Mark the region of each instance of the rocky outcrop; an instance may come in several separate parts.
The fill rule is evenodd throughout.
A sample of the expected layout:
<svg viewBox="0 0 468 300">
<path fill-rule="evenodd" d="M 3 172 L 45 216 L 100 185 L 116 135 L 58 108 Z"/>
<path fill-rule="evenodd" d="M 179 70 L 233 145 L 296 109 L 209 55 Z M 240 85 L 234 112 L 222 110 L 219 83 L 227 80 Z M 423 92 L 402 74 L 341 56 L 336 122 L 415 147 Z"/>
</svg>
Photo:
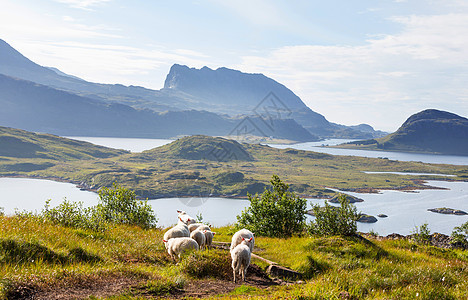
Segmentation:
<svg viewBox="0 0 468 300">
<path fill-rule="evenodd" d="M 442 208 L 438 208 L 428 209 L 428 211 L 429 211 L 442 214 L 462 215 L 467 215 L 468 213 L 464 211 L 456 209 L 448 208 L 444 207 Z"/>
</svg>

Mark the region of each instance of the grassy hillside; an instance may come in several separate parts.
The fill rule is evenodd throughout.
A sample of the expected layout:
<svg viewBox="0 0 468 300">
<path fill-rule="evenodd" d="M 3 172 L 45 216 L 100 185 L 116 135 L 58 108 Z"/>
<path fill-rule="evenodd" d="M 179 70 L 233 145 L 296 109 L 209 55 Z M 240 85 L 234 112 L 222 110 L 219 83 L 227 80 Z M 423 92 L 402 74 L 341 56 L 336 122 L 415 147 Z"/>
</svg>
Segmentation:
<svg viewBox="0 0 468 300">
<path fill-rule="evenodd" d="M 421 180 L 438 179 L 445 179 L 437 175 L 413 176 L 405 176 L 390 174 L 367 174 L 363 171 L 389 171 L 446 174 L 458 175 L 452 180 L 468 180 L 468 170 L 466 166 L 439 165 L 416 162 L 399 162 L 386 159 L 331 155 L 291 149 L 276 149 L 268 146 L 243 144 L 219 138 L 196 136 L 181 139 L 163 147 L 139 153 L 129 153 L 111 157 L 82 160 L 74 160 L 70 159 L 58 160 L 53 157 L 22 157 L 0 156 L 0 176 L 20 176 L 46 178 L 58 178 L 66 181 L 80 183 L 90 189 L 111 185 L 115 182 L 132 189 L 141 197 L 147 198 L 197 196 L 226 196 L 239 197 L 251 193 L 262 192 L 272 174 L 276 174 L 291 185 L 292 190 L 304 196 L 321 197 L 335 194 L 327 188 L 357 191 L 374 192 L 380 189 L 411 189 L 426 188 Z M 48 155 L 64 155 L 59 151 Z M 45 148 L 44 144 L 33 144 Z"/>
<path fill-rule="evenodd" d="M 13 299 L 52 299 L 59 297 L 63 299 L 97 297 L 92 299 L 139 299 L 197 297 L 225 299 L 234 297 L 260 299 L 267 297 L 275 299 L 466 299 L 468 295 L 468 251 L 451 250 L 419 245 L 409 240 L 379 240 L 373 239 L 313 236 L 284 239 L 256 237 L 256 248 L 253 253 L 305 274 L 302 282 L 270 281 L 262 270 L 266 264 L 253 258 L 253 263 L 260 267 L 248 271 L 247 283 L 233 285 L 229 252 L 225 250 L 209 250 L 185 256 L 176 266 L 165 251 L 162 241 L 163 229 L 143 229 L 131 226 L 115 226 L 102 233 L 56 226 L 33 217 L 0 217 L 0 298 Z M 229 241 L 234 231 L 231 227 L 215 228 L 215 241 Z M 156 214 L 171 213 L 161 211 Z"/>
<path fill-rule="evenodd" d="M 26 158 L 35 159 L 33 158 L 56 160 L 64 161 L 88 159 L 105 158 L 119 156 L 129 152 L 127 151 L 114 149 L 96 145 L 86 142 L 63 138 L 54 135 L 34 133 L 27 131 L 0 126 L 0 157 L 21 158 Z"/>
</svg>

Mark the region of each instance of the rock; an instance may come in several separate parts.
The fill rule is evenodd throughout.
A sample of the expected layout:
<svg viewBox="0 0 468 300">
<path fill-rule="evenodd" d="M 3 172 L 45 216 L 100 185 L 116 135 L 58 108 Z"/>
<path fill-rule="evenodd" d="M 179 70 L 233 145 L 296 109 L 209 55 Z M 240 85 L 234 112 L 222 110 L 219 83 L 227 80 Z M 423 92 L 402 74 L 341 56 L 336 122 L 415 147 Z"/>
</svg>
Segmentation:
<svg viewBox="0 0 468 300">
<path fill-rule="evenodd" d="M 344 195 L 350 203 L 363 202 L 364 200 L 350 195 L 339 193 L 337 193 L 334 197 L 329 200 L 329 202 L 334 203 L 339 203 L 339 199 L 340 195 Z"/>
<path fill-rule="evenodd" d="M 374 216 L 362 214 L 358 219 L 357 222 L 366 223 L 373 223 L 377 222 L 377 220 Z"/>
<path fill-rule="evenodd" d="M 276 276 L 278 277 L 296 279 L 300 279 L 302 278 L 302 274 L 293 270 L 277 265 L 273 264 L 267 268 L 266 272 L 270 275 Z"/>
<path fill-rule="evenodd" d="M 384 218 L 389 217 L 387 215 L 383 214 L 378 214 L 377 216 L 381 218 Z"/>
<path fill-rule="evenodd" d="M 464 211 L 450 208 L 442 207 L 444 208 L 440 208 L 428 209 L 428 211 L 429 211 L 437 213 L 445 214 L 462 215 L 467 215 L 468 213 L 467 213 Z"/>
</svg>

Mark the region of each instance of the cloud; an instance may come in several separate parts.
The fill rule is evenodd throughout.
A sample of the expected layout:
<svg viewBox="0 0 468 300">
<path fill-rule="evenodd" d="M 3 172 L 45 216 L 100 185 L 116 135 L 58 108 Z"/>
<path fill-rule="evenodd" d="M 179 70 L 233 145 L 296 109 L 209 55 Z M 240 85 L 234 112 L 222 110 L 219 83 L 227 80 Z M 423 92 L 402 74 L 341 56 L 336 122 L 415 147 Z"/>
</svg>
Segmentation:
<svg viewBox="0 0 468 300">
<path fill-rule="evenodd" d="M 249 72 L 262 73 L 273 78 L 289 87 L 296 93 L 314 110 L 325 115 L 330 121 L 352 125 L 364 121 L 381 129 L 394 130 L 410 115 L 420 110 L 430 107 L 449 110 L 464 116 L 468 116 L 467 87 L 468 77 L 468 13 L 439 15 L 392 17 L 392 21 L 403 26 L 401 32 L 390 35 L 383 35 L 369 39 L 364 44 L 355 46 L 329 46 L 309 45 L 281 47 L 262 55 L 250 55 L 242 57 L 242 63 L 233 67 Z"/>
<path fill-rule="evenodd" d="M 92 10 L 92 7 L 98 6 L 111 1 L 112 0 L 54 0 L 57 2 L 61 3 L 66 4 L 71 7 L 86 10 Z"/>
</svg>

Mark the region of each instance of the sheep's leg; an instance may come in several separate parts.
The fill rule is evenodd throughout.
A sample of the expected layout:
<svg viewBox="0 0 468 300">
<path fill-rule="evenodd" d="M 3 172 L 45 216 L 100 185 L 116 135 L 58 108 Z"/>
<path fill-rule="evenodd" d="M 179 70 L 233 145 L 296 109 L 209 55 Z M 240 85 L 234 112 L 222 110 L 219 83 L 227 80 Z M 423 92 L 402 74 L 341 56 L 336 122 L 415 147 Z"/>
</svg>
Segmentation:
<svg viewBox="0 0 468 300">
<path fill-rule="evenodd" d="M 247 273 L 248 265 L 244 268 L 243 269 L 243 279 L 245 282 L 245 278 Z"/>
</svg>

